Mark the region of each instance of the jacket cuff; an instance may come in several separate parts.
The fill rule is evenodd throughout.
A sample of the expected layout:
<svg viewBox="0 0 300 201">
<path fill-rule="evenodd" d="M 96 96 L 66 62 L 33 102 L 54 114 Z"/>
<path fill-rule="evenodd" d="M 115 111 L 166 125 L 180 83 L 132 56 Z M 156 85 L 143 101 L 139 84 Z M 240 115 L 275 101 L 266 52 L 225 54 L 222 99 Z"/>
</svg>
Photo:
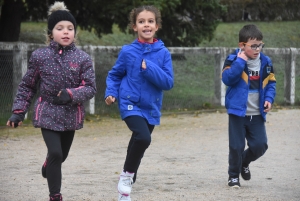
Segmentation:
<svg viewBox="0 0 300 201">
<path fill-rule="evenodd" d="M 68 93 L 70 96 L 71 100 L 73 100 L 73 95 L 71 90 L 70 89 L 66 89 Z"/>
</svg>

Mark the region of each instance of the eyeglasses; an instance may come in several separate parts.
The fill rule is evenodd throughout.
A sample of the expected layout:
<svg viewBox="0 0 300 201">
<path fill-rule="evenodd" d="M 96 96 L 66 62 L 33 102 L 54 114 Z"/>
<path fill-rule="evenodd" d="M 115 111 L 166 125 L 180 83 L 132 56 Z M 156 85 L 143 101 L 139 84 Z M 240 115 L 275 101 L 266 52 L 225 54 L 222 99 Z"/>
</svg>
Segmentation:
<svg viewBox="0 0 300 201">
<path fill-rule="evenodd" d="M 255 44 L 250 45 L 246 43 L 242 43 L 245 45 L 250 46 L 252 50 L 257 50 L 257 48 L 261 48 L 260 49 L 264 48 L 265 43 L 264 45 L 264 43 L 260 43 L 259 45 Z"/>
</svg>

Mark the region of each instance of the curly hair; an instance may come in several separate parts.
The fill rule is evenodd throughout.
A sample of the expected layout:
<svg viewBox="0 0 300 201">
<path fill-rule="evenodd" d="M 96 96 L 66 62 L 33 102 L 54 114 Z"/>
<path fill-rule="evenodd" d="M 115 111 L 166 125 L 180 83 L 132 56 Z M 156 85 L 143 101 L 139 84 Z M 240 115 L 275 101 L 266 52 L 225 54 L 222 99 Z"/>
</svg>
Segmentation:
<svg viewBox="0 0 300 201">
<path fill-rule="evenodd" d="M 141 13 L 143 11 L 148 11 L 152 12 L 155 16 L 155 20 L 157 25 L 158 25 L 158 28 L 161 28 L 162 26 L 161 14 L 159 10 L 155 6 L 151 5 L 144 5 L 146 6 L 142 6 L 132 9 L 129 15 L 129 22 L 128 26 L 131 30 L 136 23 L 136 19 L 139 13 Z"/>
</svg>

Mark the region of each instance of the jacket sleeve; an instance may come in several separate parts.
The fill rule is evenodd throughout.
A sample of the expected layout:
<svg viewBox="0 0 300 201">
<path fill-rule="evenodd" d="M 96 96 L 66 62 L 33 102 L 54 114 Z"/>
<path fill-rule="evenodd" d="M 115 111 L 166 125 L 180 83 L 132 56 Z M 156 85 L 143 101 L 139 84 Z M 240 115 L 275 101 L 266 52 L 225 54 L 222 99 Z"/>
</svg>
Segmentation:
<svg viewBox="0 0 300 201">
<path fill-rule="evenodd" d="M 245 68 L 246 62 L 246 61 L 241 58 L 237 57 L 235 56 L 237 55 L 230 55 L 226 60 L 224 63 L 223 69 L 222 72 L 222 80 L 225 85 L 230 86 L 235 85 L 241 78 L 241 76 Z"/>
<path fill-rule="evenodd" d="M 118 58 L 115 64 L 112 68 L 108 73 L 106 80 L 106 89 L 104 98 L 106 98 L 108 96 L 112 96 L 116 98 L 118 98 L 119 92 L 119 88 L 121 84 L 123 78 L 126 74 L 126 61 L 125 54 L 123 48 L 122 48 L 118 56 Z"/>
<path fill-rule="evenodd" d="M 27 112 L 30 106 L 32 99 L 36 93 L 39 80 L 40 80 L 39 65 L 41 65 L 39 62 L 36 52 L 33 52 L 32 55 L 29 60 L 28 69 L 22 80 L 19 85 L 18 88 L 14 101 L 12 109 L 12 112 L 16 112 L 18 113 L 23 112 Z"/>
<path fill-rule="evenodd" d="M 276 92 L 276 80 L 274 72 L 274 69 L 270 59 L 267 56 L 267 58 L 269 62 L 269 66 L 267 67 L 271 68 L 270 72 L 266 79 L 264 80 L 263 81 L 263 87 L 265 84 L 264 82 L 267 81 L 267 83 L 265 87 L 264 88 L 264 97 L 265 101 L 267 101 L 273 104 L 274 100 L 275 100 Z"/>
<path fill-rule="evenodd" d="M 87 54 L 87 57 L 85 61 L 81 64 L 81 71 L 82 71 L 80 76 L 81 78 L 81 83 L 79 87 L 77 88 L 75 88 L 67 89 L 71 95 L 72 97 L 72 103 L 79 104 L 77 103 L 82 103 L 92 98 L 93 98 L 96 93 L 95 73 L 93 67 L 92 61 L 90 57 Z"/>
<path fill-rule="evenodd" d="M 268 84 L 266 89 L 265 92 L 265 101 L 267 101 L 273 104 L 274 100 L 275 100 L 276 92 L 276 82 L 272 82 Z"/>
<path fill-rule="evenodd" d="M 141 69 L 141 72 L 145 78 L 146 79 L 150 82 L 152 83 L 159 88 L 163 90 L 169 90 L 173 88 L 174 82 L 173 68 L 172 65 L 171 55 L 168 50 L 167 52 L 166 50 L 164 57 L 163 64 L 162 62 L 162 67 L 160 67 L 151 61 L 146 59 L 145 60 L 147 68 L 145 70 Z"/>
</svg>

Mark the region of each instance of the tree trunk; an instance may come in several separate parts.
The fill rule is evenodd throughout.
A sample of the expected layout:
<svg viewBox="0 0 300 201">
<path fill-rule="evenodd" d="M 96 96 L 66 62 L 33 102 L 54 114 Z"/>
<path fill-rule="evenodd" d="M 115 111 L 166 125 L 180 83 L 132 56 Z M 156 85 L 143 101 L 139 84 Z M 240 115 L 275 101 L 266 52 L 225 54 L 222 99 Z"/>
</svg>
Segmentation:
<svg viewBox="0 0 300 201">
<path fill-rule="evenodd" d="M 1 11 L 0 26 L 0 41 L 8 42 L 12 42 L 20 40 L 19 39 L 20 29 L 24 5 L 22 0 L 4 0 Z"/>
</svg>

